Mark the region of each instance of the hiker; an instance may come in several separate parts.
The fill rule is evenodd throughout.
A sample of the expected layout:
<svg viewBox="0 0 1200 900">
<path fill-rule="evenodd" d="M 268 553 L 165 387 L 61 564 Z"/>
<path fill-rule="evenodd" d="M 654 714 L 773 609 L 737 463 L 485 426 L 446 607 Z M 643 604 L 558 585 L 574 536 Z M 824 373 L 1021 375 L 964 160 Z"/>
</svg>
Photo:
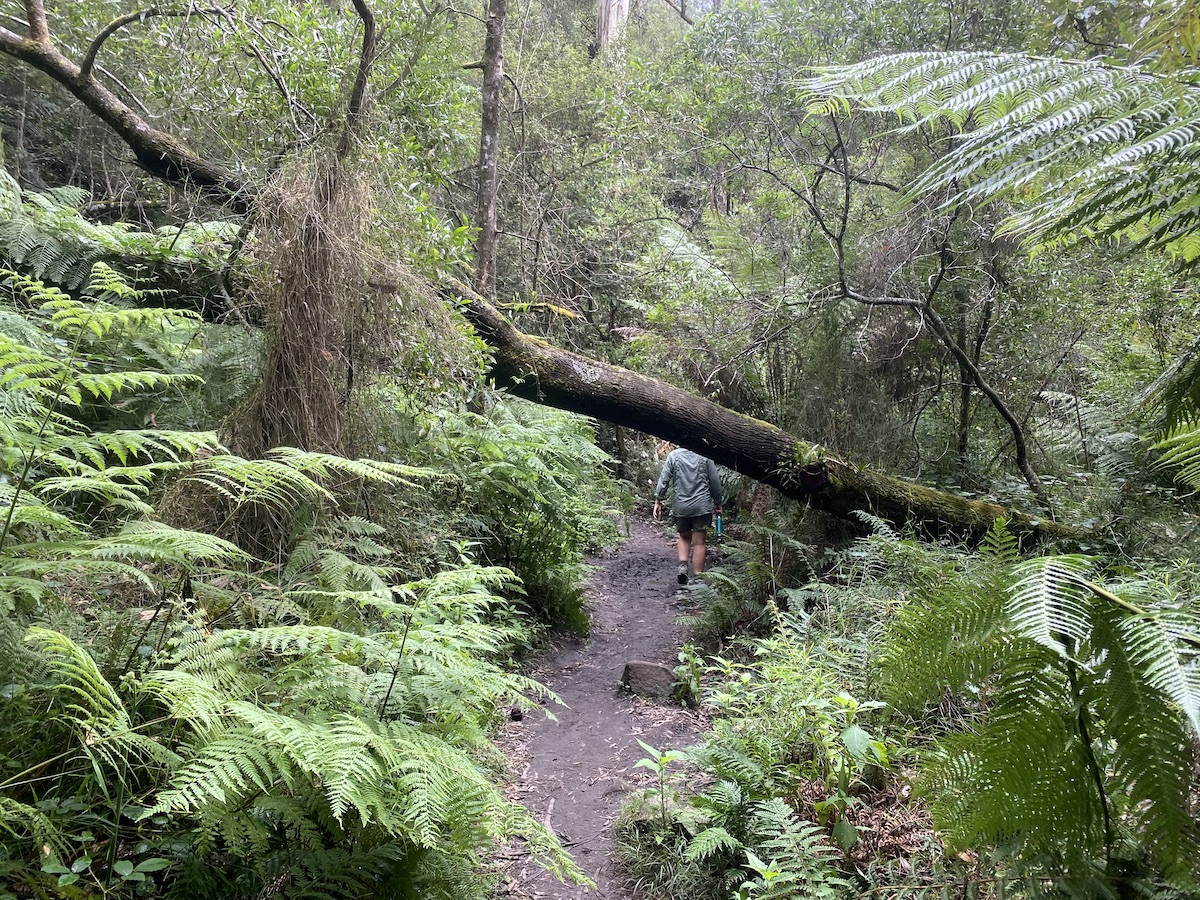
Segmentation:
<svg viewBox="0 0 1200 900">
<path fill-rule="evenodd" d="M 674 482 L 674 493 L 671 508 L 678 534 L 677 544 L 679 565 L 678 584 L 686 584 L 689 576 L 689 557 L 695 574 L 703 573 L 706 556 L 706 530 L 711 524 L 714 511 L 719 517 L 722 511 L 722 495 L 719 475 L 715 464 L 709 459 L 687 449 L 675 448 L 668 454 L 657 484 L 653 514 L 656 519 L 661 518 L 662 504 L 670 484 Z"/>
</svg>

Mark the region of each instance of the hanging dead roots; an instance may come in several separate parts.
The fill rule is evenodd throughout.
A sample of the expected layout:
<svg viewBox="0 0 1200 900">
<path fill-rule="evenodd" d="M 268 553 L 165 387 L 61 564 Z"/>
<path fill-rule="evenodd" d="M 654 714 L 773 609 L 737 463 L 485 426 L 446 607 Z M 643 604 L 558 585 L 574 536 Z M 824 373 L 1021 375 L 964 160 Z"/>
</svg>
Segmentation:
<svg viewBox="0 0 1200 900">
<path fill-rule="evenodd" d="M 366 286 L 365 238 L 371 195 L 362 177 L 351 167 L 330 159 L 314 158 L 284 169 L 260 201 L 261 220 L 256 230 L 256 255 L 264 270 L 257 292 L 268 316 L 270 342 L 261 386 L 232 424 L 230 440 L 240 454 L 256 458 L 275 445 L 336 453 L 342 449 L 345 415 L 354 378 L 354 361 L 350 338 L 372 294 Z"/>
<path fill-rule="evenodd" d="M 247 246 L 254 302 L 264 310 L 269 341 L 261 383 L 250 399 L 230 416 L 222 438 L 236 455 L 257 460 L 275 446 L 352 456 L 373 455 L 380 397 L 363 390 L 386 374 L 388 382 L 419 403 L 432 394 L 465 389 L 479 374 L 478 352 L 429 285 L 402 265 L 381 259 L 382 240 L 373 240 L 376 197 L 370 183 L 371 168 L 358 159 L 343 161 L 331 154 L 313 154 L 284 168 L 258 202 L 253 237 Z M 188 524 L 213 531 L 268 559 L 289 545 L 294 515 L 253 503 L 234 510 L 212 499 L 182 497 L 170 504 Z"/>
</svg>

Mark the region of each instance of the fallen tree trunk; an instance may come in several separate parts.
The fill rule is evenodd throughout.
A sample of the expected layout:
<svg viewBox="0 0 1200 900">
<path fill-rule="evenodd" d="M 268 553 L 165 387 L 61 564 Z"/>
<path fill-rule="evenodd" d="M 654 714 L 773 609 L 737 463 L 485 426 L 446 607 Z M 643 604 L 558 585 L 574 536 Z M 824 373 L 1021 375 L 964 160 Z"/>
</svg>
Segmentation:
<svg viewBox="0 0 1200 900">
<path fill-rule="evenodd" d="M 763 421 L 731 411 L 664 382 L 559 349 L 518 331 L 489 302 L 456 280 L 451 288 L 467 302 L 459 308 L 494 352 L 493 378 L 514 394 L 545 404 L 634 428 L 688 447 L 813 507 L 843 516 L 860 509 L 899 524 L 914 522 L 932 532 L 979 536 L 1002 517 L 1014 532 L 1045 540 L 1075 542 L 1089 538 L 1090 534 L 994 504 L 967 499 L 848 464 Z M 121 137 L 146 171 L 172 184 L 190 186 L 242 213 L 253 210 L 255 190 L 233 170 L 198 156 L 183 140 L 153 127 L 96 81 L 91 71 L 66 58 L 51 42 L 42 1 L 26 0 L 30 35 L 23 38 L 0 25 L 0 51 L 44 72 L 68 90 Z M 110 28 L 128 20 L 117 19 Z"/>
<path fill-rule="evenodd" d="M 498 385 L 523 398 L 642 431 L 699 452 L 720 464 L 776 488 L 787 496 L 842 517 L 860 509 L 896 524 L 914 523 L 935 534 L 953 533 L 977 539 L 1003 517 L 1013 532 L 1055 542 L 1077 542 L 1089 538 L 1089 533 L 985 501 L 972 500 L 846 463 L 764 421 L 732 411 L 679 388 L 620 367 L 576 355 L 518 331 L 497 310 L 459 281 L 451 286 L 467 302 L 459 308 L 495 354 L 492 375 Z"/>
</svg>

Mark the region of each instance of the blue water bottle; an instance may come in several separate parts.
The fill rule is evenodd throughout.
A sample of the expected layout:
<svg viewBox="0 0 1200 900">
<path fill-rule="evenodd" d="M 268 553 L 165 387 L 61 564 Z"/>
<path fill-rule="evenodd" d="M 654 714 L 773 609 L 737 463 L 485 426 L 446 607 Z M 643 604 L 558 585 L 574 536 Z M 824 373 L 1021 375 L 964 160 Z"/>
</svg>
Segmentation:
<svg viewBox="0 0 1200 900">
<path fill-rule="evenodd" d="M 715 530 L 715 534 L 719 537 L 723 535 L 723 523 L 722 516 L 718 514 L 716 517 Z"/>
</svg>

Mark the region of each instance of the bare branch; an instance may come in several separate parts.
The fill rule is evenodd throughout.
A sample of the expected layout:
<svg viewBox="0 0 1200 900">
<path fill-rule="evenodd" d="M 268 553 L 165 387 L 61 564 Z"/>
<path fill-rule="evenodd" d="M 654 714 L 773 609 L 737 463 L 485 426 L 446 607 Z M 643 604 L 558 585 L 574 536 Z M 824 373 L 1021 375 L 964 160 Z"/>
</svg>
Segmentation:
<svg viewBox="0 0 1200 900">
<path fill-rule="evenodd" d="M 686 0 L 681 0 L 677 3 L 672 0 L 664 0 L 665 3 L 679 15 L 680 19 L 690 26 L 694 26 L 695 23 L 686 10 Z"/>
<path fill-rule="evenodd" d="M 921 308 L 921 301 L 911 298 L 888 296 L 871 296 L 862 294 L 845 286 L 843 293 L 847 298 L 868 306 L 897 306 L 915 309 Z"/>
<path fill-rule="evenodd" d="M 88 48 L 80 65 L 80 77 L 84 79 L 90 78 L 99 52 L 108 38 L 127 25 L 137 22 L 142 22 L 151 17 L 162 16 L 184 16 L 199 11 L 190 6 L 184 9 L 176 10 L 162 10 L 156 7 L 149 7 L 120 16 L 108 23 L 94 38 Z"/>
<path fill-rule="evenodd" d="M 348 103 L 345 124 L 337 152 L 339 158 L 345 157 L 360 132 L 365 115 L 367 86 L 376 53 L 377 34 L 375 17 L 365 0 L 352 0 L 352 4 L 363 25 L 363 37 L 358 68 Z"/>
<path fill-rule="evenodd" d="M 0 47 L 4 52 L 8 52 L 8 48 L 13 48 L 27 40 L 14 32 L 0 25 Z"/>
</svg>

